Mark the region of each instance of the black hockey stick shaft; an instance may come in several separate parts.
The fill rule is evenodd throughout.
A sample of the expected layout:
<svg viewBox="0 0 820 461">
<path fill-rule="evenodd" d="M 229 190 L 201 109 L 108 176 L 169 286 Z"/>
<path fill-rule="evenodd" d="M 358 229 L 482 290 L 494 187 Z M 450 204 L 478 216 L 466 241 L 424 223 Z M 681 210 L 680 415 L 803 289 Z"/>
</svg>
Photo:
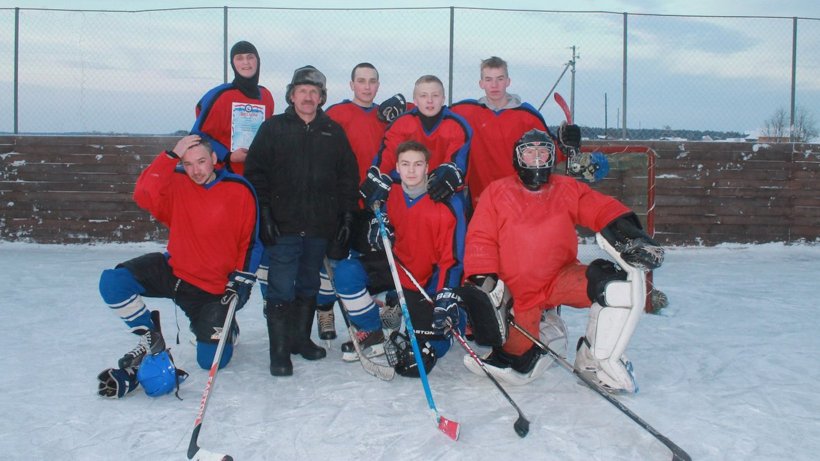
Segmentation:
<svg viewBox="0 0 820 461">
<path fill-rule="evenodd" d="M 230 335 L 230 329 L 236 310 L 238 299 L 235 294 L 230 301 L 228 310 L 209 374 L 201 400 L 187 452 L 188 459 L 220 459 L 223 461 L 233 461 L 232 457 L 228 455 L 219 455 L 209 452 L 204 456 L 207 452 L 198 446 L 198 438 L 204 418 L 209 396 L 215 382 L 219 366 L 225 346 Z"/>
<path fill-rule="evenodd" d="M 515 322 L 511 317 L 509 324 L 531 341 L 544 352 L 550 355 L 566 369 L 577 376 L 581 381 L 608 401 L 667 447 L 673 453 L 672 461 L 691 461 L 690 455 L 676 444 L 662 434 L 632 411 L 620 401 L 596 383 L 583 374 L 578 372 L 569 362 L 554 351 Z"/>
<path fill-rule="evenodd" d="M 487 369 L 480 357 L 476 353 L 468 344 L 458 331 L 457 328 L 451 328 L 451 332 L 456 339 L 472 358 L 477 363 L 487 376 L 494 384 L 518 413 L 518 418 L 514 424 L 514 431 L 522 438 L 528 434 L 529 428 L 529 422 L 513 399 L 491 373 Z"/>
</svg>

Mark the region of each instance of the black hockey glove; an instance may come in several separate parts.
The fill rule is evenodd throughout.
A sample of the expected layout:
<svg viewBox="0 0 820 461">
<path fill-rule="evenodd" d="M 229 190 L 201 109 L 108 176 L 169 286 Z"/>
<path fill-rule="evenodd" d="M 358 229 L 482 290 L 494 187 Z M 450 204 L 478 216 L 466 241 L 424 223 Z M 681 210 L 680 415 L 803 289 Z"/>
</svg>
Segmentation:
<svg viewBox="0 0 820 461">
<path fill-rule="evenodd" d="M 581 130 L 579 126 L 574 124 L 569 125 L 564 122 L 558 127 L 558 133 L 559 143 L 572 149 L 578 149 L 581 145 Z"/>
<path fill-rule="evenodd" d="M 374 216 L 370 221 L 368 233 L 368 241 L 372 249 L 376 251 L 380 251 L 385 250 L 380 231 L 380 224 L 378 218 Z M 382 213 L 386 234 L 392 245 L 395 240 L 395 233 L 394 228 L 390 222 L 387 214 Z"/>
<path fill-rule="evenodd" d="M 98 374 L 98 396 L 116 399 L 122 398 L 139 387 L 139 382 L 137 379 L 137 368 L 132 367 L 126 368 L 109 368 L 103 371 Z"/>
<path fill-rule="evenodd" d="M 377 115 L 378 119 L 384 122 L 390 123 L 406 111 L 406 101 L 404 96 L 400 92 L 381 103 Z"/>
<path fill-rule="evenodd" d="M 643 230 L 637 216 L 633 212 L 612 220 L 600 233 L 619 254 L 626 263 L 633 267 L 644 270 L 654 270 L 662 265 L 664 258 L 664 249 Z"/>
<path fill-rule="evenodd" d="M 386 201 L 393 182 L 389 176 L 380 172 L 379 168 L 375 166 L 371 166 L 368 170 L 365 179 L 361 185 L 360 190 L 360 195 L 364 198 L 366 209 L 372 209 L 374 203 Z"/>
<path fill-rule="evenodd" d="M 352 212 L 343 212 L 338 214 L 338 221 L 336 234 L 334 239 L 330 241 L 326 252 L 326 256 L 331 259 L 338 260 L 346 259 L 350 253 L 352 231 L 354 216 Z"/>
<path fill-rule="evenodd" d="M 277 237 L 281 234 L 270 210 L 267 206 L 261 207 L 260 220 L 260 239 L 265 247 L 275 245 Z"/>
<path fill-rule="evenodd" d="M 456 328 L 459 324 L 459 307 L 463 302 L 462 298 L 450 288 L 444 288 L 435 296 L 433 315 L 433 327 L 436 333 L 449 335 L 449 332 L 444 331 L 450 328 Z"/>
<path fill-rule="evenodd" d="M 459 188 L 464 184 L 464 179 L 463 174 L 454 163 L 447 162 L 440 165 L 429 175 L 427 187 L 431 199 L 437 202 L 446 200 Z"/>
<path fill-rule="evenodd" d="M 222 305 L 228 306 L 234 296 L 237 298 L 237 303 L 236 310 L 240 310 L 245 305 L 249 298 L 257 278 L 255 274 L 241 271 L 233 271 L 229 276 L 229 280 L 226 285 L 225 292 L 221 300 Z"/>
</svg>

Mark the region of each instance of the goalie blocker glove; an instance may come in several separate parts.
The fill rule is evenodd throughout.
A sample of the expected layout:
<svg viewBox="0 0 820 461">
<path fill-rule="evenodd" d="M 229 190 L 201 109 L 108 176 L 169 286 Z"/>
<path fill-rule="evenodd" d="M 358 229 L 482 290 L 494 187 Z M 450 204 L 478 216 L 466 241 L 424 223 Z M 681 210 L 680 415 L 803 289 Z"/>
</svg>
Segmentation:
<svg viewBox="0 0 820 461">
<path fill-rule="evenodd" d="M 448 162 L 440 165 L 429 175 L 427 187 L 431 199 L 437 202 L 446 200 L 458 189 L 464 184 L 464 178 L 463 174 L 454 163 Z"/>
<path fill-rule="evenodd" d="M 400 92 L 380 104 L 377 114 L 378 119 L 384 122 L 389 123 L 405 112 L 407 107 L 405 98 Z"/>
<path fill-rule="evenodd" d="M 599 232 L 619 254 L 624 261 L 631 266 L 643 270 L 654 270 L 661 266 L 664 259 L 664 249 L 642 229 L 639 219 L 634 213 L 629 213 L 614 220 Z"/>
<path fill-rule="evenodd" d="M 376 202 L 383 202 L 387 200 L 393 182 L 389 175 L 384 174 L 375 166 L 371 166 L 367 171 L 366 177 L 360 187 L 360 194 L 364 200 L 367 209 L 371 209 Z"/>
</svg>

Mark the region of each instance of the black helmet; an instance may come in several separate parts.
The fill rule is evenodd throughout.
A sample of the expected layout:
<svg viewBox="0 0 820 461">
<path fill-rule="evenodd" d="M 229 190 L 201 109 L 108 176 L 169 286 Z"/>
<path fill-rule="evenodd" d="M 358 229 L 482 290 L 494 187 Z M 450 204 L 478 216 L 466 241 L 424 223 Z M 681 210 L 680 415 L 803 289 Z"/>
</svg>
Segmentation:
<svg viewBox="0 0 820 461">
<path fill-rule="evenodd" d="M 546 132 L 534 129 L 523 134 L 514 146 L 512 159 L 513 165 L 519 177 L 526 188 L 534 191 L 539 189 L 542 185 L 547 183 L 554 163 L 555 151 L 554 142 Z"/>
</svg>

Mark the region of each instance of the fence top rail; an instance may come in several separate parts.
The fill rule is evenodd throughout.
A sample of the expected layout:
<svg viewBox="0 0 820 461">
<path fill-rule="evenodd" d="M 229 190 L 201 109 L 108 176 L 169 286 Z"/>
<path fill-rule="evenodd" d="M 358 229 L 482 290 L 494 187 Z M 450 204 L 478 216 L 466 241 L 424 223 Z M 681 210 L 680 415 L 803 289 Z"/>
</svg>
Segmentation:
<svg viewBox="0 0 820 461">
<path fill-rule="evenodd" d="M 820 21 L 820 18 L 797 16 L 743 15 L 672 14 L 662 13 L 637 13 L 625 11 L 589 10 L 567 10 L 471 7 L 449 6 L 414 7 L 273 7 L 251 6 L 204 6 L 202 7 L 186 7 L 143 9 L 130 10 L 126 9 L 91 9 L 57 8 L 9 7 L 0 7 L 0 11 L 44 11 L 77 12 L 122 13 L 145 13 L 190 10 L 281 10 L 304 11 L 390 11 L 413 10 L 447 10 L 451 9 L 462 10 L 521 12 L 563 13 L 576 14 L 608 14 L 653 17 L 709 18 L 760 19 L 794 19 Z"/>
</svg>

